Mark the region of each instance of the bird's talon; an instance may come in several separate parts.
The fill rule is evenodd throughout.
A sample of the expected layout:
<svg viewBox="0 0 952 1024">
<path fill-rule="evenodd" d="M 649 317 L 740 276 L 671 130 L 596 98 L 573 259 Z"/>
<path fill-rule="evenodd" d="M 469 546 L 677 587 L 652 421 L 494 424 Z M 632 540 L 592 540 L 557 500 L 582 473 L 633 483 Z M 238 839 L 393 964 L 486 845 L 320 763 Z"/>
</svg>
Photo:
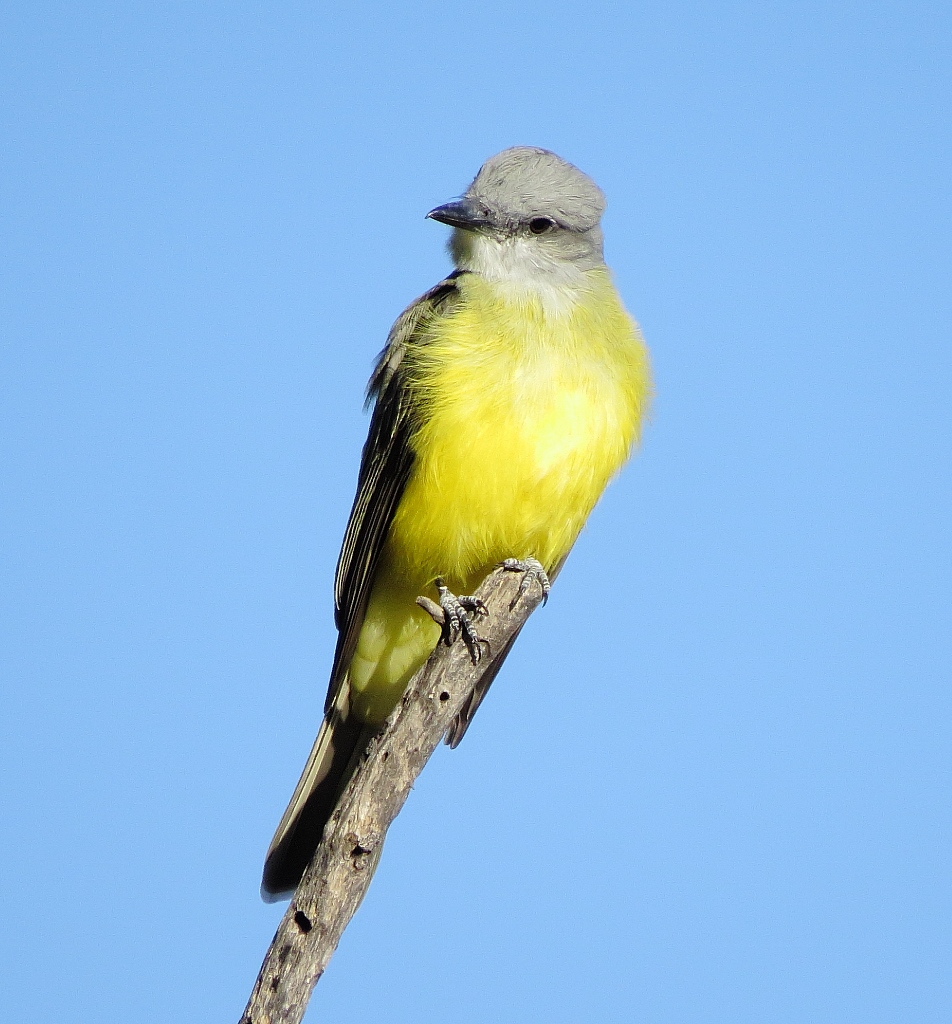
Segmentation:
<svg viewBox="0 0 952 1024">
<path fill-rule="evenodd" d="M 439 595 L 439 605 L 443 614 L 443 619 L 441 640 L 446 646 L 450 646 L 462 637 L 473 664 L 478 664 L 482 654 L 480 644 L 489 644 L 479 636 L 473 625 L 470 612 L 474 617 L 481 614 L 488 615 L 488 609 L 480 599 L 470 596 L 455 596 L 446 586 L 443 578 L 438 578 L 434 581 Z"/>
<path fill-rule="evenodd" d="M 476 615 L 483 615 L 488 616 L 489 612 L 487 607 L 481 599 L 469 596 L 462 596 L 457 599 L 461 606 L 468 611 L 472 612 Z"/>
<path fill-rule="evenodd" d="M 550 581 L 541 562 L 534 558 L 529 557 L 524 559 L 510 558 L 505 559 L 499 566 L 505 571 L 521 572 L 524 574 L 516 595 L 510 603 L 508 610 L 512 611 L 528 591 L 533 581 L 537 581 L 542 591 L 542 604 L 546 605 L 551 587 Z"/>
</svg>

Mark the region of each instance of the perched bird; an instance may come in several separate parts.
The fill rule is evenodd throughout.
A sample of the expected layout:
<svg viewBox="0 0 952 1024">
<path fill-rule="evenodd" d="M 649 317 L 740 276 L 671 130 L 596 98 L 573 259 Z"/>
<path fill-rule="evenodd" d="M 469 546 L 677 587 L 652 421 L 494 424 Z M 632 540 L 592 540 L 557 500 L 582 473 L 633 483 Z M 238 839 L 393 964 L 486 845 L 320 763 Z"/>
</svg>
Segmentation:
<svg viewBox="0 0 952 1024">
<path fill-rule="evenodd" d="M 437 584 L 442 608 L 476 654 L 475 602 L 466 597 L 497 565 L 525 573 L 521 586 L 549 587 L 605 486 L 625 461 L 639 433 L 651 390 L 648 357 L 638 329 L 622 305 L 604 261 L 600 219 L 606 203 L 599 187 L 577 168 L 545 149 L 514 146 L 487 160 L 461 199 L 439 206 L 426 216 L 453 227 L 449 248 L 457 269 L 406 309 L 394 324 L 370 381 L 367 401 L 375 404 L 335 580 L 336 623 L 339 631 L 322 727 L 266 857 L 261 894 L 269 902 L 294 892 L 361 751 L 388 716 L 440 637 L 440 628 L 414 600 Z M 460 741 L 507 651 L 501 651 L 447 734 L 451 747 Z"/>
</svg>

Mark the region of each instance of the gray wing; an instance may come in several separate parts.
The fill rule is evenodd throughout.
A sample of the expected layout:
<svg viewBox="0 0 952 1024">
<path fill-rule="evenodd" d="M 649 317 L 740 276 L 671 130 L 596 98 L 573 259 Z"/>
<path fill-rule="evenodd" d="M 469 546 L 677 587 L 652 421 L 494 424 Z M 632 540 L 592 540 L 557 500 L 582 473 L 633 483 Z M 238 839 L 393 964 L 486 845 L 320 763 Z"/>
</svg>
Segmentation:
<svg viewBox="0 0 952 1024">
<path fill-rule="evenodd" d="M 455 281 L 462 273 L 457 270 L 407 308 L 394 324 L 368 385 L 367 401 L 375 403 L 368 436 L 363 449 L 356 496 L 345 533 L 335 577 L 335 620 L 339 633 L 325 708 L 325 712 L 334 702 L 353 656 L 380 556 L 388 531 L 410 475 L 414 459 L 411 440 L 418 424 L 417 417 L 405 379 L 404 357 L 409 343 L 418 329 L 435 316 L 446 315 L 456 307 L 458 291 Z"/>
</svg>

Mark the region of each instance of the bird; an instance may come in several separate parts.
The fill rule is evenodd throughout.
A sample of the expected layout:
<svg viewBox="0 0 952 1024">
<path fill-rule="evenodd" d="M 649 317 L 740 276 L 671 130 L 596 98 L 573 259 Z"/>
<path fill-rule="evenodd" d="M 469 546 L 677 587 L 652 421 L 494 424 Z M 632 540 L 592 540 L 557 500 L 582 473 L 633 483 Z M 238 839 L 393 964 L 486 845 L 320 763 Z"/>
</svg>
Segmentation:
<svg viewBox="0 0 952 1024">
<path fill-rule="evenodd" d="M 430 210 L 426 217 L 453 228 L 447 245 L 456 269 L 410 305 L 395 321 L 369 380 L 367 402 L 373 410 L 359 469 L 357 490 L 342 544 L 334 584 L 337 638 L 322 726 L 266 857 L 260 893 L 269 903 L 290 896 L 300 881 L 360 755 L 405 693 L 408 682 L 441 639 L 441 628 L 415 599 L 436 586 L 442 611 L 477 658 L 479 603 L 469 595 L 495 567 L 523 573 L 519 593 L 538 585 L 545 597 L 596 502 L 638 442 L 652 392 L 649 358 L 640 330 L 623 305 L 603 256 L 604 195 L 592 178 L 548 149 L 517 145 L 488 158 L 461 197 Z M 511 645 L 498 653 L 446 733 L 449 746 L 458 745 Z"/>
</svg>

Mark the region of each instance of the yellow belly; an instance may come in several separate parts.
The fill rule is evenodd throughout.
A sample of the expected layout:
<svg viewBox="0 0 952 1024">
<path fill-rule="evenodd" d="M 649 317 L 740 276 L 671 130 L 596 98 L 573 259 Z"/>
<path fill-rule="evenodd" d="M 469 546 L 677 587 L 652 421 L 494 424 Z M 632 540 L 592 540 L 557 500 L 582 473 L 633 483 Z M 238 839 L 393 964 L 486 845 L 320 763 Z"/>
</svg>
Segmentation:
<svg viewBox="0 0 952 1024">
<path fill-rule="evenodd" d="M 563 315 L 548 315 L 539 298 L 503 296 L 495 286 L 471 274 L 459 279 L 463 301 L 457 313 L 437 321 L 407 355 L 410 385 L 422 412 L 422 426 L 413 440 L 416 464 L 393 522 L 350 671 L 352 706 L 369 721 L 382 721 L 402 694 L 408 680 L 432 650 L 440 631 L 413 601 L 441 574 L 455 593 L 468 593 L 503 558 L 534 556 L 550 570 L 567 554 L 605 485 L 623 464 L 636 438 L 651 389 L 647 354 L 636 328 L 621 305 L 606 271 L 593 271 L 589 287 Z"/>
</svg>

